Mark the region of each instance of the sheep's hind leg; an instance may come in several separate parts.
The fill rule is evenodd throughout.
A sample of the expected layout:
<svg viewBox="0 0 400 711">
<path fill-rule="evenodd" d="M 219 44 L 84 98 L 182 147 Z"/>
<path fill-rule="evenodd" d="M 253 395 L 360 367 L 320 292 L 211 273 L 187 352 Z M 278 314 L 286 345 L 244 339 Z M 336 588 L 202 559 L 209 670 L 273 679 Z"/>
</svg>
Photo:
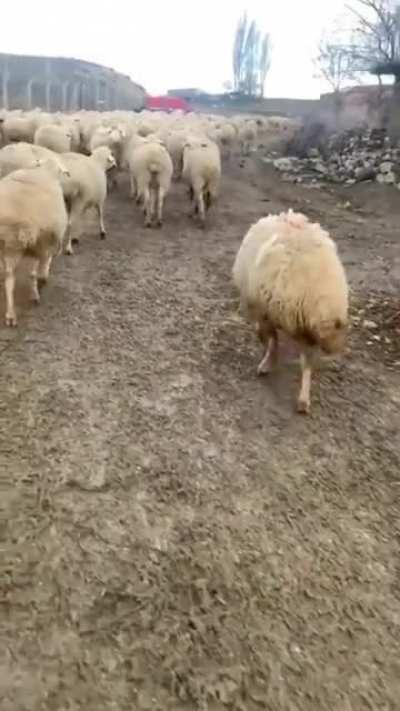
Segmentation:
<svg viewBox="0 0 400 711">
<path fill-rule="evenodd" d="M 200 190 L 197 195 L 197 205 L 199 217 L 202 226 L 205 227 L 205 204 L 204 199 L 203 190 Z"/>
<path fill-rule="evenodd" d="M 144 202 L 145 227 L 151 227 L 152 223 L 152 202 L 150 190 L 147 188 L 143 192 Z"/>
<path fill-rule="evenodd" d="M 100 237 L 103 241 L 106 237 L 106 233 L 107 235 L 104 224 L 103 206 L 99 204 L 97 205 L 96 206 L 96 211 L 98 216 L 99 224 L 99 229 Z"/>
<path fill-rule="evenodd" d="M 261 341 L 266 347 L 265 353 L 263 358 L 257 369 L 258 375 L 268 375 L 278 362 L 278 333 L 272 328 L 263 324 L 259 324 L 258 329 L 258 335 Z"/>
<path fill-rule="evenodd" d="M 15 284 L 16 280 L 15 273 L 18 263 L 20 259 L 20 255 L 4 255 L 4 278 L 6 301 L 6 311 L 5 322 L 8 327 L 15 327 L 17 324 L 17 320 L 15 308 L 14 294 L 15 290 Z"/>
<path fill-rule="evenodd" d="M 31 300 L 33 303 L 40 304 L 40 296 L 38 288 L 38 278 L 39 258 L 32 258 L 32 266 L 30 274 L 31 284 Z"/>
<path fill-rule="evenodd" d="M 258 375 L 266 375 L 270 373 L 272 369 L 276 366 L 278 358 L 278 332 L 266 321 L 257 323 L 257 332 L 260 340 L 266 348 L 264 356 L 259 365 L 257 371 Z"/>
<path fill-rule="evenodd" d="M 302 373 L 301 378 L 301 384 L 300 391 L 297 402 L 297 411 L 302 414 L 308 414 L 310 410 L 310 395 L 312 372 L 315 359 L 315 354 L 313 349 L 304 347 L 301 353 L 301 369 Z"/>
<path fill-rule="evenodd" d="M 158 190 L 157 199 L 157 222 L 158 226 L 162 226 L 163 220 L 163 206 L 165 194 L 165 190 L 160 186 Z"/>
<path fill-rule="evenodd" d="M 136 181 L 132 173 L 129 174 L 130 188 L 130 197 L 133 199 L 135 199 L 137 195 L 137 192 Z"/>
<path fill-rule="evenodd" d="M 38 281 L 38 287 L 41 288 L 47 283 L 49 275 L 51 263 L 53 258 L 53 256 L 47 252 L 40 256 L 39 261 L 38 278 L 37 283 Z"/>
</svg>

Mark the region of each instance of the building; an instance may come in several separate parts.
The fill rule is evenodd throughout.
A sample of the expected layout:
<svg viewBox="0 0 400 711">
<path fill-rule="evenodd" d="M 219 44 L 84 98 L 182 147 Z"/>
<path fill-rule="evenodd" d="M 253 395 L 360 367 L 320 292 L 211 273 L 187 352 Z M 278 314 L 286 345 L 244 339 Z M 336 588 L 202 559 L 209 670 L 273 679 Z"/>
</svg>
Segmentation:
<svg viewBox="0 0 400 711">
<path fill-rule="evenodd" d="M 37 107 L 52 111 L 60 110 L 69 111 L 83 109 L 110 110 L 114 109 L 141 110 L 145 105 L 146 93 L 144 88 L 132 81 L 129 77 L 97 64 L 70 58 L 42 57 L 22 55 L 0 54 L 0 107 L 7 109 L 23 108 L 28 110 Z"/>
</svg>

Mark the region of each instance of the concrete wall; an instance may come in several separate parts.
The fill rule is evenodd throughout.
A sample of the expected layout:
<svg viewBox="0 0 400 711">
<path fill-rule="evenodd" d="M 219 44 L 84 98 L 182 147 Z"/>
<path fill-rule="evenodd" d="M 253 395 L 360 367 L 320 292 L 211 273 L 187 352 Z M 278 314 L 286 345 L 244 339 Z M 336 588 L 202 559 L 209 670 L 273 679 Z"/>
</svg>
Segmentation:
<svg viewBox="0 0 400 711">
<path fill-rule="evenodd" d="M 8 109 L 20 108 L 27 109 L 40 107 L 49 111 L 62 110 L 93 109 L 104 110 L 121 109 L 140 110 L 145 106 L 146 91 L 128 77 L 100 65 L 75 59 L 61 58 L 52 58 L 18 55 L 0 54 L 0 107 Z"/>
</svg>

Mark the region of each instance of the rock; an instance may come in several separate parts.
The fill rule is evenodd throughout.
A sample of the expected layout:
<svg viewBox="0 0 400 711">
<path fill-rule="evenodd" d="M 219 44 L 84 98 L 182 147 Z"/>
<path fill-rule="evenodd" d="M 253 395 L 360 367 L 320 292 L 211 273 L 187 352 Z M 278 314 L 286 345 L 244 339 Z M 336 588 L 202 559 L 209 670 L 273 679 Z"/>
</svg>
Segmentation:
<svg viewBox="0 0 400 711">
<path fill-rule="evenodd" d="M 396 181 L 396 177 L 394 173 L 392 172 L 390 172 L 385 174 L 384 173 L 383 178 L 384 178 L 383 183 L 388 184 L 395 184 Z"/>
<path fill-rule="evenodd" d="M 280 171 L 284 172 L 293 170 L 294 166 L 295 168 L 295 163 L 299 163 L 297 158 L 287 157 L 282 157 L 284 158 L 279 158 L 275 160 L 274 161 L 274 167 Z"/>
<path fill-rule="evenodd" d="M 360 167 L 356 169 L 355 174 L 355 178 L 357 182 L 359 182 L 367 180 L 373 180 L 376 176 L 376 172 L 374 168 L 372 167 Z"/>
<path fill-rule="evenodd" d="M 371 320 L 367 320 L 367 319 L 363 321 L 363 327 L 367 328 L 374 329 L 378 328 L 378 324 L 375 322 Z"/>
<path fill-rule="evenodd" d="M 386 174 L 391 173 L 393 168 L 393 163 L 389 161 L 385 161 L 380 164 L 379 169 L 381 173 Z"/>
<path fill-rule="evenodd" d="M 298 154 L 302 158 L 291 156 L 273 159 L 273 163 L 276 169 L 285 174 L 284 179 L 290 181 L 290 175 L 298 174 L 304 184 L 311 183 L 315 178 L 315 173 L 319 174 L 322 180 L 338 183 L 342 183 L 348 186 L 358 182 L 376 179 L 381 184 L 395 184 L 400 190 L 400 148 L 392 147 L 384 129 L 375 129 L 355 128 L 333 135 L 322 143 L 310 145 Z"/>
</svg>

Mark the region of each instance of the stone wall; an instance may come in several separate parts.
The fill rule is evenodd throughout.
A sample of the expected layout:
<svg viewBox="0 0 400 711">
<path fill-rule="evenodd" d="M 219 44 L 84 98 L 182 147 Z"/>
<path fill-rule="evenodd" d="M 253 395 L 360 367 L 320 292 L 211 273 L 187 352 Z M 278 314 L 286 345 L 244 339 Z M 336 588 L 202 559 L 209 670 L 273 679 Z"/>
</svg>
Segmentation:
<svg viewBox="0 0 400 711">
<path fill-rule="evenodd" d="M 322 122 L 329 130 L 336 131 L 346 130 L 362 124 L 372 128 L 380 128 L 388 123 L 394 110 L 393 103 L 393 86 L 355 86 L 341 93 L 339 102 L 333 94 L 322 95 L 320 99 L 312 100 L 277 98 L 252 99 L 248 97 L 238 97 L 234 95 L 212 95 L 201 93 L 197 93 L 193 90 L 185 96 L 195 110 L 228 115 L 237 114 L 280 115 L 315 122 Z"/>
<path fill-rule="evenodd" d="M 51 111 L 61 110 L 68 111 L 83 109 L 111 110 L 117 109 L 140 110 L 145 106 L 146 91 L 128 77 L 103 66 L 79 60 L 66 58 L 52 58 L 5 54 L 0 54 L 0 107 L 8 109 L 22 108 L 27 110 L 38 107 Z"/>
<path fill-rule="evenodd" d="M 195 110 L 207 112 L 224 113 L 227 115 L 238 114 L 278 115 L 300 118 L 304 118 L 309 116 L 318 109 L 319 104 L 319 100 L 311 100 L 276 98 L 252 99 L 249 97 L 232 98 L 228 95 L 215 95 L 201 94 L 196 96 L 192 95 L 186 97 Z"/>
</svg>

